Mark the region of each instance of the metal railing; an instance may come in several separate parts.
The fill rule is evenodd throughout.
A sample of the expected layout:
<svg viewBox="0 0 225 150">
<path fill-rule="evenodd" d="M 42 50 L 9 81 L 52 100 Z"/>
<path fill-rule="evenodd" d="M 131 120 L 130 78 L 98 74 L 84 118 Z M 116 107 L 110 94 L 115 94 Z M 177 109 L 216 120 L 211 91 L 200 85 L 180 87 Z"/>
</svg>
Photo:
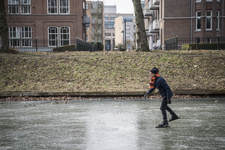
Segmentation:
<svg viewBox="0 0 225 150">
<path fill-rule="evenodd" d="M 58 48 L 65 46 L 73 45 L 77 45 L 77 49 L 73 49 L 71 50 L 78 51 L 90 51 L 92 52 L 97 50 L 97 46 L 91 44 L 82 40 L 77 38 L 77 39 L 64 40 L 56 39 L 48 40 L 50 39 L 37 39 L 31 40 L 28 45 L 24 46 L 22 46 L 22 39 L 16 39 L 19 41 L 15 43 L 16 45 L 11 44 L 11 46 L 10 47 L 22 52 L 52 52 L 54 48 L 54 51 L 57 51 Z"/>
<path fill-rule="evenodd" d="M 198 37 L 194 38 L 183 38 L 175 37 L 165 40 L 165 49 L 168 50 L 180 50 L 182 49 L 182 45 L 187 44 L 191 45 L 186 49 L 191 50 L 197 50 L 201 49 L 208 50 L 225 50 L 225 37 L 221 37 L 217 36 L 217 37 L 202 38 Z"/>
<path fill-rule="evenodd" d="M 80 51 L 88 51 L 93 52 L 97 50 L 97 46 L 93 45 L 78 38 L 77 39 L 77 50 Z"/>
</svg>

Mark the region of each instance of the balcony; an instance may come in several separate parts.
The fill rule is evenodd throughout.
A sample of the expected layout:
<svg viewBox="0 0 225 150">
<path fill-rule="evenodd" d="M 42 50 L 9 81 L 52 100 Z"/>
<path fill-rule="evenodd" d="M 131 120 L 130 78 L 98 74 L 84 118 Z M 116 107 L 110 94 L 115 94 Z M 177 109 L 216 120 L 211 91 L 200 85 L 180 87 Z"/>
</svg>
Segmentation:
<svg viewBox="0 0 225 150">
<path fill-rule="evenodd" d="M 153 23 L 153 30 L 159 30 L 159 21 L 158 20 L 154 20 Z"/>
<path fill-rule="evenodd" d="M 155 5 L 154 2 L 158 0 L 152 0 L 150 1 L 149 2 L 149 6 L 150 10 L 159 10 L 159 5 Z"/>
<path fill-rule="evenodd" d="M 155 5 L 159 5 L 159 0 L 153 0 L 153 4 Z"/>
<path fill-rule="evenodd" d="M 86 28 L 88 23 L 89 25 L 90 23 L 90 17 L 84 16 L 83 17 L 83 24 L 86 24 Z"/>
<path fill-rule="evenodd" d="M 152 33 L 159 33 L 159 21 L 158 20 L 154 20 L 150 25 L 149 23 L 149 32 Z"/>
<path fill-rule="evenodd" d="M 145 8 L 144 11 L 144 18 L 146 19 L 150 18 L 148 17 L 153 15 L 153 11 L 148 8 Z"/>
</svg>

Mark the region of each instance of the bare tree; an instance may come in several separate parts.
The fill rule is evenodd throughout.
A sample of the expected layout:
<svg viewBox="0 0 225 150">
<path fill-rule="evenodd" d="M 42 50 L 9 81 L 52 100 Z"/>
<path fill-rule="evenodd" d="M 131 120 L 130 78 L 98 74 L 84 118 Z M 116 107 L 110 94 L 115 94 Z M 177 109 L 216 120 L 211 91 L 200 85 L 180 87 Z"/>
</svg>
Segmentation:
<svg viewBox="0 0 225 150">
<path fill-rule="evenodd" d="M 132 0 L 133 2 L 135 14 L 136 27 L 137 39 L 137 51 L 149 51 L 149 45 L 148 47 L 147 37 L 144 24 L 144 18 L 142 9 L 141 4 L 141 0 Z"/>
<path fill-rule="evenodd" d="M 91 28 L 92 40 L 96 42 L 103 41 L 103 6 L 102 4 L 99 0 L 95 2 L 92 2 L 92 23 Z"/>
<path fill-rule="evenodd" d="M 2 43 L 1 48 L 0 52 L 9 52 L 9 44 L 8 29 L 6 15 L 5 0 L 0 0 L 0 28 L 1 42 L 2 40 L 1 45 Z"/>
</svg>

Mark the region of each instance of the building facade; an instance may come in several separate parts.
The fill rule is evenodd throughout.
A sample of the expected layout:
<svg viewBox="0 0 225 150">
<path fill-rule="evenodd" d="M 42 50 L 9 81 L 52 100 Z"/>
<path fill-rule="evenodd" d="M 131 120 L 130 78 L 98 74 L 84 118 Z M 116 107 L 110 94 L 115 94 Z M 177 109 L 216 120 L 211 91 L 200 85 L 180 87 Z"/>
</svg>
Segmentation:
<svg viewBox="0 0 225 150">
<path fill-rule="evenodd" d="M 108 50 L 114 50 L 115 46 L 115 18 L 120 17 L 118 16 L 127 17 L 133 17 L 133 14 L 121 14 L 116 12 L 116 6 L 114 5 L 105 5 L 104 8 L 104 22 L 105 30 L 104 32 L 105 36 L 104 34 L 105 40 L 104 38 L 105 42 L 105 49 Z"/>
<path fill-rule="evenodd" d="M 11 47 L 19 48 L 22 47 L 34 47 L 35 43 L 34 42 L 36 38 L 39 40 L 46 40 L 49 42 L 43 42 L 42 45 L 37 46 L 48 47 L 51 49 L 51 47 L 62 46 L 72 44 L 72 40 L 79 38 L 85 40 L 86 38 L 86 26 L 90 23 L 89 18 L 86 17 L 86 0 L 6 0 L 6 4 L 7 22 L 9 29 L 9 43 Z"/>
<path fill-rule="evenodd" d="M 136 36 L 136 25 L 134 21 L 135 19 L 132 17 L 124 17 L 120 16 L 115 19 L 115 46 L 117 47 L 122 46 L 128 50 L 133 50 L 135 46 Z"/>
<path fill-rule="evenodd" d="M 87 1 L 86 4 L 86 12 L 88 17 L 90 17 L 90 27 L 87 27 L 87 38 L 86 38 L 88 42 L 100 42 L 104 44 L 104 6 L 103 2 L 99 1 Z"/>
<path fill-rule="evenodd" d="M 144 11 L 145 25 L 149 43 L 149 49 L 153 49 L 156 46 L 162 46 L 162 48 L 165 48 L 165 40 L 172 37 L 187 38 L 191 39 L 191 44 L 197 36 L 206 39 L 206 43 L 212 43 L 212 37 L 218 37 L 216 36 L 224 37 L 224 32 L 225 28 L 224 21 L 224 11 L 225 7 L 224 4 L 224 0 L 178 0 L 180 1 L 174 0 L 145 0 L 145 7 Z"/>
</svg>

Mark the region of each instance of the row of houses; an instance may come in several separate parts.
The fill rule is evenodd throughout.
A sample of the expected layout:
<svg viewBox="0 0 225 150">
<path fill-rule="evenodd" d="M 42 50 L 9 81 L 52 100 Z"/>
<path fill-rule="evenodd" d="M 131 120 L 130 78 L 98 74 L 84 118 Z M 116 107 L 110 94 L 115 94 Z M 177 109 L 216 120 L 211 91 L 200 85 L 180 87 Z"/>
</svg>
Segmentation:
<svg viewBox="0 0 225 150">
<path fill-rule="evenodd" d="M 124 16 L 128 17 L 133 18 L 133 14 L 116 14 L 116 6 L 104 6 L 103 2 L 98 1 L 96 2 L 82 0 L 18 0 L 6 0 L 5 2 L 6 8 L 7 22 L 9 29 L 9 42 L 10 46 L 18 49 L 26 47 L 33 47 L 37 45 L 34 43 L 35 39 L 41 40 L 43 41 L 38 43 L 38 47 L 47 47 L 49 51 L 54 47 L 58 46 L 62 46 L 70 44 L 74 44 L 75 39 L 78 38 L 90 42 L 100 42 L 104 44 L 106 49 L 114 49 L 116 44 L 115 39 L 115 19 L 119 16 Z M 127 31 L 127 37 L 130 37 L 128 33 Z M 119 44 L 124 44 L 120 42 Z M 133 40 L 131 40 L 133 44 Z"/>
<path fill-rule="evenodd" d="M 145 27 L 148 38 L 149 45 L 149 49 L 156 47 L 162 46 L 163 49 L 165 49 L 166 43 L 165 41 L 170 38 L 175 37 L 190 39 L 189 42 L 192 43 L 197 38 L 195 37 L 200 37 L 206 41 L 200 41 L 206 43 L 211 43 L 213 37 L 224 37 L 225 28 L 224 19 L 225 19 L 224 12 L 225 7 L 224 4 L 224 0 L 145 0 L 144 2 L 143 0 L 144 6 L 143 12 L 145 20 Z"/>
<path fill-rule="evenodd" d="M 23 47 L 35 47 L 34 39 L 40 39 L 48 41 L 46 42 L 42 42 L 37 46 L 48 47 L 50 51 L 53 47 L 74 44 L 75 39 L 79 38 L 89 42 L 100 42 L 104 44 L 106 50 L 113 50 L 117 47 L 123 45 L 127 50 L 135 48 L 136 35 L 135 31 L 136 29 L 135 20 L 133 14 L 121 14 L 116 12 L 116 5 L 104 5 L 103 1 L 69 0 L 6 0 L 6 4 L 7 21 L 9 29 L 9 46 L 18 48 Z M 224 0 L 143 0 L 142 5 L 146 32 L 150 50 L 156 47 L 161 47 L 165 50 L 166 40 L 172 37 L 189 38 L 193 42 L 196 36 L 204 38 L 206 43 L 212 43 L 212 38 L 217 36 L 224 37 L 224 32 L 225 28 L 224 21 Z"/>
</svg>

